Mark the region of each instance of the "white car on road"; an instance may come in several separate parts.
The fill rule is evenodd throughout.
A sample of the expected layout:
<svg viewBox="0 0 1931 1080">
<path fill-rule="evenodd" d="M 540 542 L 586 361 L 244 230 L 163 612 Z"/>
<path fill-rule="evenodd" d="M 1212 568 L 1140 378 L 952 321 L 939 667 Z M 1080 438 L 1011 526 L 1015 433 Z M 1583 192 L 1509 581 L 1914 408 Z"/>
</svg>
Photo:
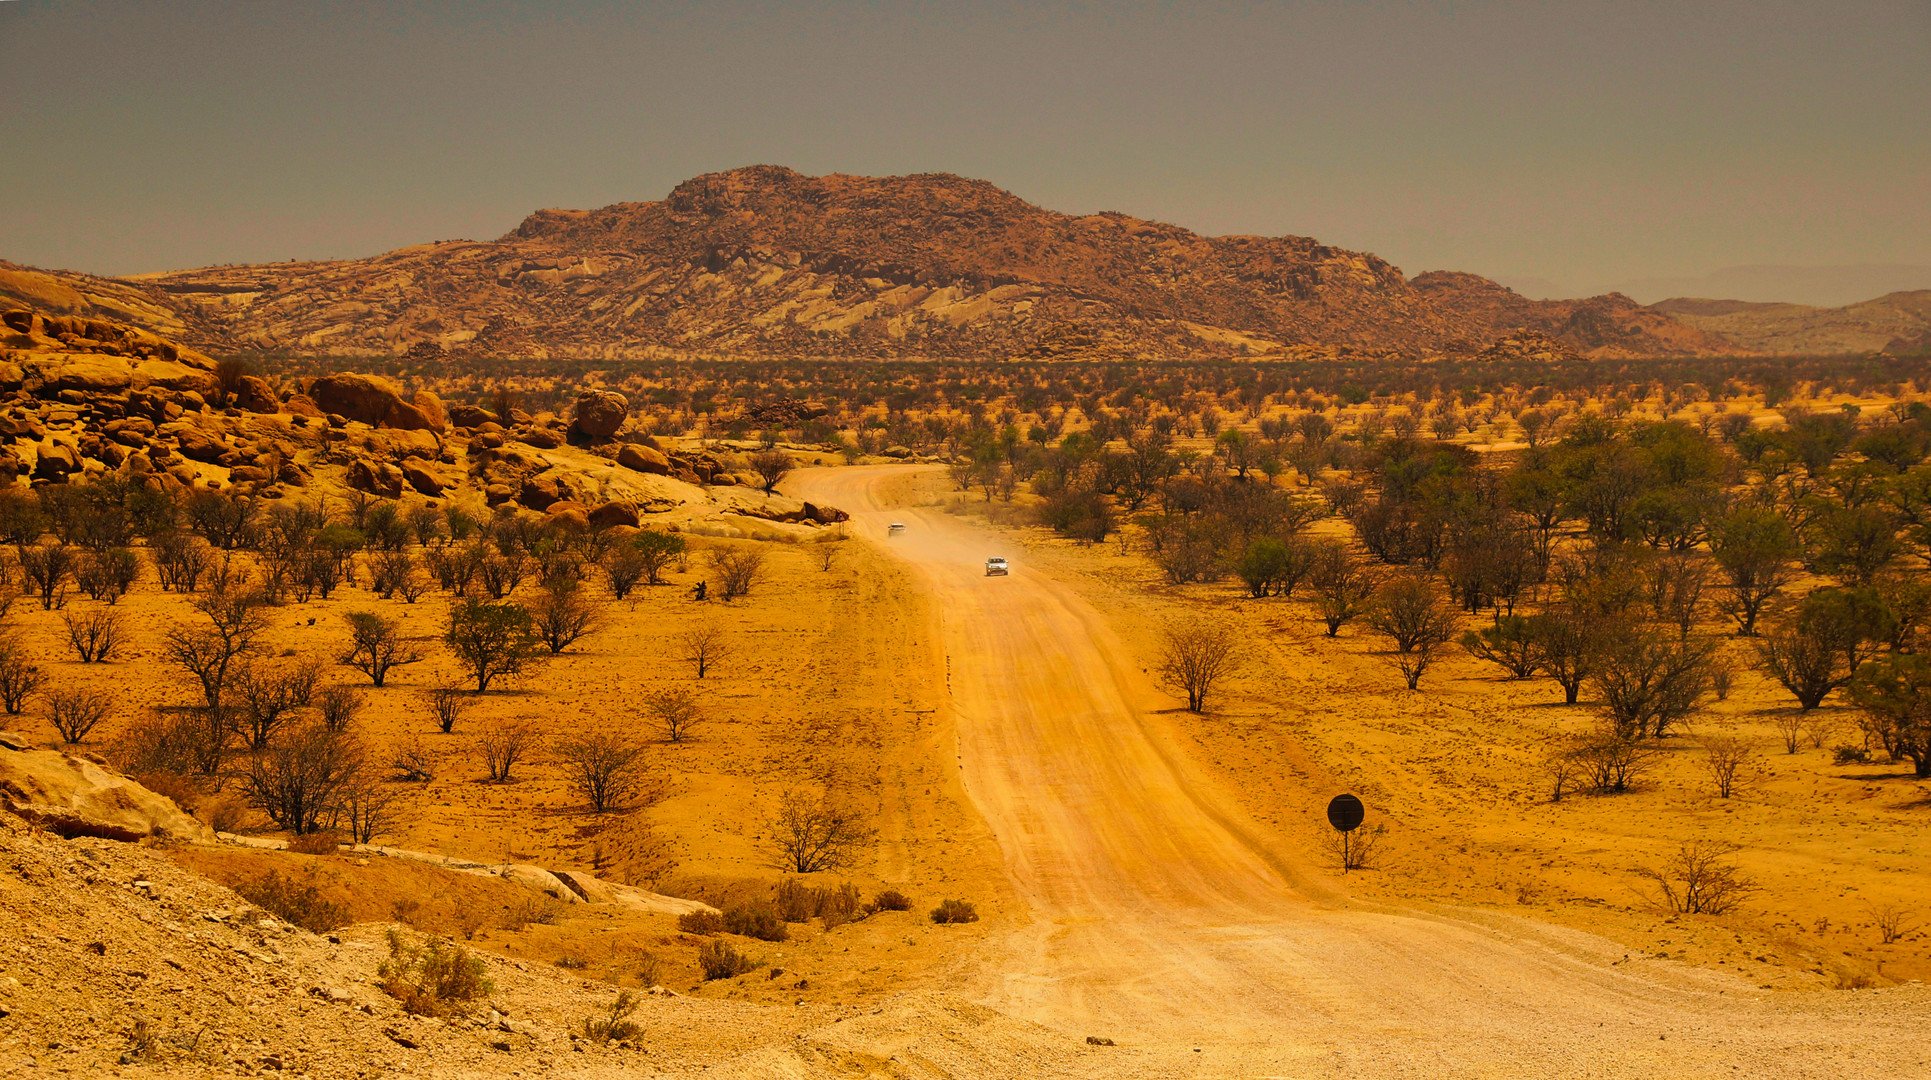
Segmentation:
<svg viewBox="0 0 1931 1080">
<path fill-rule="evenodd" d="M 1002 557 L 991 557 L 986 560 L 984 573 L 988 576 L 1006 576 L 1009 572 L 1007 560 Z"/>
</svg>

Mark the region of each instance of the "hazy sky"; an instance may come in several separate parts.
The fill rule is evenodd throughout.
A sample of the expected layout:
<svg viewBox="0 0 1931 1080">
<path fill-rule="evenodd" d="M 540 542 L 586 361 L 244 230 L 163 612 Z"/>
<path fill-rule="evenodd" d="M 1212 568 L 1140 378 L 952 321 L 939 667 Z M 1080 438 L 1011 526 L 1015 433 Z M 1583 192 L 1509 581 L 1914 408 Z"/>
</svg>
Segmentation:
<svg viewBox="0 0 1931 1080">
<path fill-rule="evenodd" d="M 0 3 L 0 259 L 103 273 L 130 273 L 228 262 L 363 255 L 427 239 L 501 236 L 532 209 L 655 199 L 695 174 L 759 162 L 866 175 L 948 171 L 987 179 L 1045 207 L 1072 212 L 1117 209 L 1211 233 L 1297 233 L 1386 256 L 1409 273 L 1449 267 L 1576 293 L 1647 279 L 1694 279 L 1731 266 L 1923 266 L 1931 288 L 1931 2 L 1122 4 L 315 2 L 13 2 Z"/>
</svg>

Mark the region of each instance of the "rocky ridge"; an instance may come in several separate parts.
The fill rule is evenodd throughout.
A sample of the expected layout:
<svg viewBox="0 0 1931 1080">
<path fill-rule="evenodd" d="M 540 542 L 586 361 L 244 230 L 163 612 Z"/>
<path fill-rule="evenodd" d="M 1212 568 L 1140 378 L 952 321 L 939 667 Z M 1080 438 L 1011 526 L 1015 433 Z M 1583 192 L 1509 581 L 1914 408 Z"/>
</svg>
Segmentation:
<svg viewBox="0 0 1931 1080">
<path fill-rule="evenodd" d="M 1386 260 L 1301 237 L 1209 236 L 1116 212 L 1076 216 L 1042 209 L 985 182 L 940 173 L 897 177 L 808 176 L 770 165 L 694 177 L 660 201 L 618 204 L 593 211 L 543 210 L 497 241 L 441 241 L 356 260 L 218 267 L 114 280 L 0 265 L 0 295 L 46 310 L 117 318 L 164 330 L 209 350 L 398 355 L 427 359 L 466 351 L 509 356 L 621 359 L 678 354 L 1010 358 L 1295 355 L 1295 350 L 1331 349 L 1346 355 L 1474 353 L 1516 329 L 1536 329 L 1589 356 L 1726 353 L 1734 346 L 1616 296 L 1561 302 L 1530 301 L 1474 274 L 1423 275 L 1412 282 Z"/>
<path fill-rule="evenodd" d="M 1839 308 L 1825 308 L 1803 305 L 1681 298 L 1662 301 L 1651 307 L 1686 325 L 1729 339 L 1750 351 L 1763 353 L 1826 355 L 1880 351 L 1898 355 L 1931 353 L 1931 289 L 1896 293 Z"/>
<path fill-rule="evenodd" d="M 756 477 L 739 471 L 731 447 L 668 445 L 627 427 L 630 407 L 622 395 L 590 387 L 579 396 L 572 419 L 516 411 L 502 418 L 474 406 L 447 406 L 426 389 L 410 394 L 381 376 L 341 372 L 278 388 L 255 376 L 231 374 L 226 386 L 214 360 L 134 326 L 17 308 L 0 312 L 0 475 L 48 483 L 115 475 L 174 492 L 195 488 L 228 488 L 272 499 L 358 490 L 393 499 L 405 496 L 516 506 L 589 525 L 635 528 L 652 519 L 680 528 L 699 518 L 762 521 L 751 532 L 777 527 L 809 530 L 844 520 L 843 512 L 761 492 Z"/>
</svg>

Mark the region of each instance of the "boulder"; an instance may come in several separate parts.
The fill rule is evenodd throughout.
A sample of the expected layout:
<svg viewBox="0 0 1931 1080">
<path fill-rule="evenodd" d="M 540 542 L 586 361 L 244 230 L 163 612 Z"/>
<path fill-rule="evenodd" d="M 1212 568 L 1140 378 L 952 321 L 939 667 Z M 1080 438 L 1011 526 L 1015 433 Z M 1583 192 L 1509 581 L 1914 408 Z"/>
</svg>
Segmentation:
<svg viewBox="0 0 1931 1080">
<path fill-rule="evenodd" d="M 419 390 L 414 394 L 411 404 L 423 415 L 428 425 L 428 430 L 443 431 L 448 427 L 448 417 L 441 399 L 435 394 L 427 390 Z"/>
<path fill-rule="evenodd" d="M 619 450 L 617 460 L 620 465 L 637 471 L 667 476 L 671 470 L 670 460 L 658 450 L 636 443 L 626 443 Z"/>
<path fill-rule="evenodd" d="M 387 427 L 408 430 L 441 430 L 441 421 L 433 422 L 423 409 L 402 399 L 400 388 L 388 380 L 377 376 L 349 373 L 337 373 L 317 378 L 309 385 L 307 395 L 322 413 L 341 416 L 350 421 L 362 422 L 373 427 Z"/>
<path fill-rule="evenodd" d="M 247 412 L 258 413 L 275 413 L 280 411 L 280 404 L 271 386 L 259 376 L 243 375 L 232 395 L 230 404 Z"/>
<path fill-rule="evenodd" d="M 590 523 L 588 516 L 581 505 L 569 500 L 564 500 L 552 504 L 547 512 L 552 527 L 561 526 L 569 532 L 578 533 L 587 531 Z"/>
<path fill-rule="evenodd" d="M 76 390 L 86 392 L 118 393 L 128 390 L 133 380 L 133 368 L 125 359 L 108 356 L 77 356 L 53 372 L 49 383 L 55 390 Z"/>
<path fill-rule="evenodd" d="M 628 502 L 612 500 L 604 503 L 589 511 L 587 518 L 589 525 L 599 528 L 618 526 L 627 526 L 634 527 L 640 525 L 640 518 L 636 504 Z"/>
<path fill-rule="evenodd" d="M 591 440 L 607 439 L 621 428 L 628 416 L 628 402 L 624 396 L 615 392 L 599 390 L 585 390 L 578 395 L 571 432 Z"/>
<path fill-rule="evenodd" d="M 181 428 L 172 433 L 181 454 L 188 459 L 208 463 L 218 462 L 231 448 L 208 432 L 198 427 L 184 424 Z"/>
<path fill-rule="evenodd" d="M 545 510 L 565 496 L 554 475 L 540 475 L 525 480 L 518 495 L 518 501 L 531 509 L 540 511 Z"/>
<path fill-rule="evenodd" d="M 54 442 L 38 448 L 37 460 L 33 472 L 34 478 L 59 481 L 64 480 L 68 475 L 81 469 L 81 457 L 76 447 L 63 442 Z"/>
<path fill-rule="evenodd" d="M 443 495 L 444 485 L 441 479 L 417 462 L 411 461 L 401 465 L 402 475 L 409 486 L 419 493 L 434 498 Z"/>
<path fill-rule="evenodd" d="M 292 415 L 317 419 L 323 419 L 326 415 L 319 407 L 312 398 L 303 394 L 291 394 L 282 404 L 282 410 Z"/>
<path fill-rule="evenodd" d="M 357 489 L 390 498 L 401 496 L 403 473 L 393 465 L 375 463 L 358 457 L 350 465 L 348 476 L 350 485 Z"/>
<path fill-rule="evenodd" d="M 828 525 L 846 521 L 850 518 L 846 512 L 833 507 L 816 505 L 807 501 L 803 503 L 803 510 L 806 517 L 820 524 Z"/>
<path fill-rule="evenodd" d="M 21 736 L 0 732 L 0 798 L 14 814 L 63 837 L 93 836 L 125 841 L 164 837 L 203 843 L 214 843 L 215 836 L 207 826 L 181 810 L 173 801 L 92 762 L 55 751 L 36 749 Z"/>
<path fill-rule="evenodd" d="M 455 426 L 474 429 L 494 421 L 494 416 L 486 410 L 474 405 L 459 404 L 446 407 L 446 415 L 447 421 Z"/>
<path fill-rule="evenodd" d="M 548 428 L 536 427 L 524 432 L 520 432 L 516 437 L 527 444 L 542 449 L 556 449 L 563 445 L 564 439 L 558 432 Z"/>
<path fill-rule="evenodd" d="M 215 391 L 219 384 L 211 373 L 174 361 L 155 359 L 148 359 L 136 364 L 133 370 L 131 384 L 136 388 L 159 387 L 165 390 L 185 392 L 192 391 L 205 395 Z"/>
</svg>

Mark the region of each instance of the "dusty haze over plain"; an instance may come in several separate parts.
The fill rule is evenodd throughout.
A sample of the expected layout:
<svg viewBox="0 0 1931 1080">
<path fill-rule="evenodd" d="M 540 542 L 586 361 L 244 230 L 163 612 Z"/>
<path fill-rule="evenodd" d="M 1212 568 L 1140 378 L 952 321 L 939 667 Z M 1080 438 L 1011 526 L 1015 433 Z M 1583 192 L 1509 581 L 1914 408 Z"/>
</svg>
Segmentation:
<svg viewBox="0 0 1931 1080">
<path fill-rule="evenodd" d="M 991 180 L 1038 204 L 1075 213 L 1114 208 L 1211 233 L 1301 234 L 1386 256 L 1411 274 L 1434 268 L 1472 269 L 1544 296 L 1626 288 L 1646 303 L 1706 281 L 1735 297 L 1837 304 L 1880 288 L 1931 288 L 1930 109 L 1931 9 L 1921 3 L 1608 5 L 1553 11 L 1532 4 L 1232 5 L 520 4 L 28 3 L 0 4 L 0 140 L 17 149 L 0 160 L 0 258 L 102 273 L 133 273 L 217 263 L 362 255 L 435 238 L 500 236 L 532 209 L 658 198 L 689 175 L 756 162 L 873 175 L 943 170 Z"/>
</svg>

